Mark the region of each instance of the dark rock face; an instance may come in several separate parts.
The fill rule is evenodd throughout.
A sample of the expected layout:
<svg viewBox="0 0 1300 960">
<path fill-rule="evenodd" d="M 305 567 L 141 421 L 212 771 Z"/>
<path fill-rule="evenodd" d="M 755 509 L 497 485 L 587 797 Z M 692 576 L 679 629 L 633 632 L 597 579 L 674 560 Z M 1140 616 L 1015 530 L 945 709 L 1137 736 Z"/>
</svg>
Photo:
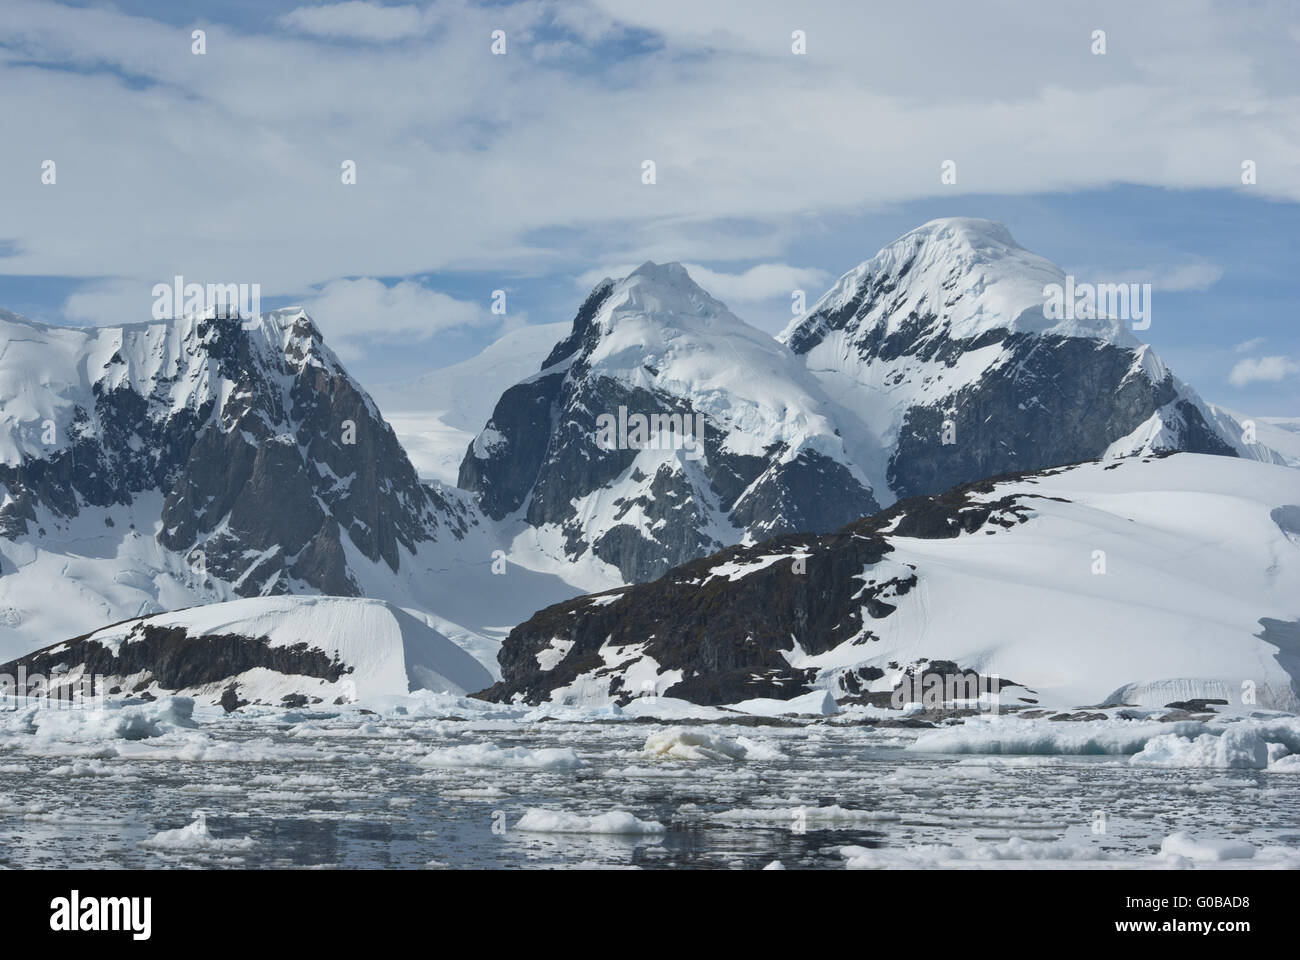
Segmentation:
<svg viewBox="0 0 1300 960">
<path fill-rule="evenodd" d="M 27 655 L 0 667 L 0 672 L 14 676 L 22 666 L 28 675 L 38 674 L 49 677 L 79 666 L 85 674 L 119 678 L 145 673 L 163 689 L 175 690 L 217 682 L 259 666 L 285 674 L 317 677 L 332 683 L 351 669 L 304 642 L 288 646 L 270 647 L 268 639 L 228 634 L 191 637 L 183 627 L 163 627 L 144 623 L 137 625 L 115 650 L 85 635 Z M 226 690 L 221 702 L 239 705 L 232 686 Z"/>
<path fill-rule="evenodd" d="M 218 319 L 174 322 L 166 334 L 151 341 L 142 328 L 125 328 L 123 337 L 132 343 L 130 364 L 118 352 L 103 371 L 90 370 L 92 406 L 76 408 L 70 442 L 43 457 L 0 468 L 0 482 L 12 498 L 0 513 L 0 535 L 13 538 L 29 533 L 39 504 L 61 517 L 75 517 L 83 506 L 126 504 L 143 491 L 163 491 L 161 545 L 202 564 L 205 575 L 230 582 L 240 596 L 289 592 L 292 584 L 333 595 L 356 595 L 358 589 L 347 567 L 342 541 L 344 534 L 365 557 L 398 570 L 400 549 L 444 535 L 463 537 L 469 519 L 435 489 L 422 485 L 389 425 L 328 349 L 306 314 L 270 314 L 259 321 Z M 167 366 L 166 350 L 181 355 L 176 374 L 156 373 L 141 390 L 138 376 L 114 377 L 115 364 Z"/>
<path fill-rule="evenodd" d="M 975 383 L 959 389 L 942 406 L 913 406 L 908 410 L 889 464 L 888 480 L 900 497 L 936 492 L 975 478 L 1094 459 L 1102 455 L 1113 442 L 1131 433 L 1158 411 L 1167 408 L 1166 423 L 1181 427 L 1175 448 L 1190 452 L 1236 456 L 1235 452 L 1214 433 L 1195 405 L 1180 397 L 1171 374 L 1156 384 L 1134 371 L 1134 353 L 1128 349 L 1081 338 L 1018 334 L 1002 339 L 1005 359 L 994 365 Z M 953 364 L 963 351 L 977 347 L 952 341 L 944 359 Z M 946 428 L 953 442 L 944 443 Z"/>
<path fill-rule="evenodd" d="M 941 539 L 977 531 L 987 524 L 1013 526 L 1026 520 L 1035 496 L 1016 495 L 989 502 L 972 502 L 970 494 L 992 491 L 992 481 L 979 481 L 937 497 L 915 497 L 827 535 L 787 535 L 746 547 L 733 547 L 672 569 L 662 579 L 548 607 L 511 631 L 498 656 L 504 680 L 476 696 L 493 701 L 538 703 L 580 679 L 608 681 L 608 694 L 624 704 L 643 692 L 627 688 L 623 669 L 642 655 L 652 658 L 663 672 L 681 670 L 681 679 L 661 692 L 702 704 L 731 703 L 754 697 L 789 699 L 809 691 L 815 671 L 793 668 L 783 654 L 793 651 L 796 636 L 803 651 L 816 656 L 847 642 L 872 643 L 871 622 L 892 615 L 898 607 L 890 600 L 907 594 L 918 581 L 912 572 L 881 579 L 864 578 L 864 572 L 893 552 L 889 535 Z M 842 677 L 843 694 L 853 695 L 880 672 Z M 735 580 L 716 573 L 717 567 L 754 564 L 756 570 Z M 559 648 L 568 652 L 547 671 L 540 667 L 537 654 Z"/>
<path fill-rule="evenodd" d="M 478 492 L 480 505 L 486 514 L 494 519 L 501 519 L 523 506 L 547 456 L 550 443 L 553 413 L 564 379 L 562 374 L 556 373 L 510 387 L 500 398 L 487 427 L 503 437 L 501 442 L 482 441 L 491 458 L 476 458 L 472 449 L 466 454 L 459 471 L 458 486 Z"/>
<path fill-rule="evenodd" d="M 242 700 L 238 697 L 237 688 L 238 684 L 233 684 L 224 690 L 219 702 L 227 714 L 235 712 L 244 706 L 248 705 L 249 701 Z"/>
<path fill-rule="evenodd" d="M 1166 708 L 1182 711 L 1188 713 L 1216 713 L 1212 705 L 1228 705 L 1229 700 L 1214 698 L 1196 698 L 1188 701 L 1178 701 L 1165 704 Z"/>
<path fill-rule="evenodd" d="M 483 450 L 490 456 L 480 458 L 472 445 L 461 466 L 459 485 L 478 493 L 483 511 L 497 520 L 519 510 L 531 525 L 557 524 L 561 527 L 569 553 L 576 556 L 590 546 L 596 556 L 616 566 L 630 580 L 654 579 L 674 564 L 704 554 L 723 545 L 705 534 L 707 502 L 695 496 L 695 483 L 709 484 L 710 468 L 677 471 L 661 468 L 654 477 L 634 477 L 641 482 L 639 494 L 615 502 L 616 518 L 636 509 L 662 525 L 653 541 L 631 524 L 618 524 L 589 543 L 590 534 L 571 501 L 620 480 L 632 465 L 638 452 L 631 449 L 601 449 L 596 442 L 598 412 L 626 407 L 646 414 L 690 412 L 672 398 L 655 395 L 602 376 L 588 380 L 571 366 L 567 372 L 548 374 L 508 389 L 499 402 L 484 435 L 499 434 L 504 440 Z M 728 471 L 725 480 L 736 481 Z"/>
</svg>

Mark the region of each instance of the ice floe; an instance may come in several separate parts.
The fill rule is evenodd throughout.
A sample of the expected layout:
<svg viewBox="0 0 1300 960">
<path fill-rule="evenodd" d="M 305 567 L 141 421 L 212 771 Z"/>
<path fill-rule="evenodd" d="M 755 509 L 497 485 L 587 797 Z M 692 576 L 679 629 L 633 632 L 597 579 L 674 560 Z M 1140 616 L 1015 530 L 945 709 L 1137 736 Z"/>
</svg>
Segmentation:
<svg viewBox="0 0 1300 960">
<path fill-rule="evenodd" d="M 255 841 L 247 836 L 240 838 L 219 838 L 212 836 L 207 826 L 205 812 L 196 811 L 194 821 L 183 827 L 159 832 L 149 839 L 141 842 L 141 846 L 156 850 L 172 852 L 223 852 L 248 850 L 255 846 Z"/>
<path fill-rule="evenodd" d="M 732 739 L 682 727 L 672 727 L 651 734 L 647 737 L 642 751 L 644 757 L 661 760 L 696 761 L 729 761 L 782 760 L 786 758 L 781 751 L 770 745 L 742 736 Z"/>
<path fill-rule="evenodd" d="M 522 747 L 503 748 L 490 744 L 463 744 L 433 751 L 421 758 L 418 762 L 424 765 L 436 767 L 469 767 L 480 768 L 503 767 L 520 767 L 552 771 L 572 770 L 585 765 L 573 749 L 569 747 L 533 749 Z"/>
<path fill-rule="evenodd" d="M 1196 861 L 1216 861 L 1250 859 L 1256 856 L 1257 850 L 1252 844 L 1237 840 L 1207 839 L 1199 838 L 1187 831 L 1178 831 L 1165 838 L 1161 843 L 1160 855 L 1169 858 L 1179 857 Z"/>
<path fill-rule="evenodd" d="M 627 835 L 657 835 L 666 832 L 664 825 L 656 821 L 643 821 L 624 811 L 616 811 L 590 816 L 584 816 L 563 811 L 536 809 L 529 809 L 515 826 L 518 831 L 538 833 L 561 833 Z"/>
</svg>

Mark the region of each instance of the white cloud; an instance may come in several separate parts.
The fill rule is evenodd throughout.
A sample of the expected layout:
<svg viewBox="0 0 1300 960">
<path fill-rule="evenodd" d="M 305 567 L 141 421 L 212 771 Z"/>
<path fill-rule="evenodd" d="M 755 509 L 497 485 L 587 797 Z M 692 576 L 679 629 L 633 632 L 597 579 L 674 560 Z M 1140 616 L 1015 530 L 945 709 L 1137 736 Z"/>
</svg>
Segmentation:
<svg viewBox="0 0 1300 960">
<path fill-rule="evenodd" d="M 1279 381 L 1300 371 L 1300 365 L 1285 356 L 1277 356 L 1244 359 L 1235 364 L 1230 373 L 1228 379 L 1233 386 L 1242 387 L 1254 382 L 1262 381 L 1271 382 Z"/>
<path fill-rule="evenodd" d="M 804 290 L 810 303 L 820 296 L 830 279 L 826 271 L 815 268 L 794 267 L 783 263 L 767 263 L 755 265 L 740 273 L 729 273 L 686 262 L 685 267 L 693 280 L 709 294 L 726 303 L 757 303 L 774 299 L 789 299 L 795 290 Z M 575 286 L 587 292 L 605 277 L 624 278 L 638 267 L 633 264 L 619 264 L 590 269 L 575 277 Z"/>
<path fill-rule="evenodd" d="M 638 264 L 620 264 L 612 266 L 597 267 L 587 270 L 575 277 L 575 286 L 584 292 L 588 292 L 598 283 L 606 278 L 621 279 L 637 269 Z"/>
<path fill-rule="evenodd" d="M 356 356 L 361 344 L 375 340 L 400 341 L 424 341 L 438 332 L 490 324 L 494 319 L 485 305 L 459 300 L 411 281 L 402 281 L 390 287 L 374 278 L 334 280 L 303 304 L 330 343 L 338 345 L 345 356 Z"/>
<path fill-rule="evenodd" d="M 684 264 L 692 278 L 709 293 L 725 302 L 758 302 L 779 298 L 788 300 L 795 290 L 804 290 L 809 304 L 820 296 L 830 279 L 827 272 L 819 269 L 794 267 L 783 263 L 767 263 L 754 266 L 739 274 L 719 272 L 694 264 Z"/>
<path fill-rule="evenodd" d="M 1137 269 L 1117 271 L 1103 268 L 1089 267 L 1071 271 L 1079 278 L 1086 278 L 1093 282 L 1108 283 L 1151 283 L 1153 291 L 1170 292 L 1198 292 L 1207 290 L 1220 280 L 1223 274 L 1222 268 L 1214 264 L 1200 261 L 1180 264 L 1156 264 Z"/>
<path fill-rule="evenodd" d="M 282 26 L 320 37 L 353 39 L 381 42 L 417 36 L 425 31 L 427 24 L 420 10 L 413 6 L 386 6 L 366 0 L 348 0 L 342 2 L 310 7 L 299 7 L 280 17 L 279 21 Z"/>
<path fill-rule="evenodd" d="M 1236 345 L 1233 352 L 1242 353 L 1250 352 L 1261 346 L 1266 342 L 1266 338 L 1262 337 L 1255 337 L 1244 341 Z"/>
<path fill-rule="evenodd" d="M 126 279 L 114 279 L 93 282 L 84 286 L 68 296 L 63 304 L 63 317 L 69 322 L 80 325 L 107 325 L 146 321 L 151 318 L 153 305 L 152 282 Z"/>
<path fill-rule="evenodd" d="M 101 6 L 71 7 L 41 0 L 6 0 L 0 27 L 0 116 L 5 117 L 6 149 L 0 152 L 6 234 L 17 250 L 0 261 L 6 275 L 217 277 L 261 284 L 264 297 L 292 294 L 341 276 L 407 276 L 442 270 L 568 270 L 592 261 L 781 262 L 791 230 L 822 214 L 964 192 L 1029 194 L 1131 183 L 1247 190 L 1256 195 L 1300 199 L 1300 82 L 1286 5 L 1267 6 L 1247 17 L 1213 0 L 1102 4 L 1112 49 L 1104 58 L 1088 54 L 1090 29 L 1067 5 L 898 4 L 883 14 L 871 4 L 809 5 L 793 16 L 808 34 L 808 55 L 790 54 L 790 9 L 778 3 L 592 0 L 564 13 L 575 33 L 558 32 L 548 5 L 531 2 L 482 6 L 449 0 L 433 15 L 409 5 L 362 17 L 362 3 L 303 6 L 290 15 L 296 33 L 252 34 L 210 24 L 205 58 L 190 54 L 189 30 Z M 657 41 L 599 62 L 532 57 L 535 45 L 601 41 L 634 27 L 656 33 Z M 1204 289 L 1214 269 L 1202 266 L 1166 276 L 1169 289 Z M 1259 163 L 1260 184 L 1242 188 L 1238 165 L 1245 156 Z M 958 188 L 940 185 L 939 163 L 958 162 Z M 490 55 L 491 30 L 507 30 L 510 54 Z M 58 185 L 40 185 L 40 162 L 58 161 Z M 393 46 L 335 42 L 345 38 L 410 38 Z M 357 161 L 357 185 L 340 184 L 340 162 Z M 641 185 L 644 159 L 657 161 L 658 183 Z M 767 282 L 761 274 L 736 284 L 747 295 Z"/>
<path fill-rule="evenodd" d="M 1154 290 L 1173 292 L 1198 292 L 1207 290 L 1220 280 L 1224 271 L 1216 265 L 1207 263 L 1192 263 L 1178 266 L 1155 268 L 1151 271 L 1151 282 Z"/>
</svg>

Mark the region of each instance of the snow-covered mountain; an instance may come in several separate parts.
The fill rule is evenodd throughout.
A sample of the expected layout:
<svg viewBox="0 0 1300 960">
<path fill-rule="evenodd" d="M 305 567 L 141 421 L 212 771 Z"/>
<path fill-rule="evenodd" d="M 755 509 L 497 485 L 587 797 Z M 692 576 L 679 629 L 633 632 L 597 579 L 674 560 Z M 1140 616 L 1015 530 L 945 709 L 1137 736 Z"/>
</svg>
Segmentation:
<svg viewBox="0 0 1300 960">
<path fill-rule="evenodd" d="M 398 547 L 465 532 L 465 509 L 422 487 L 390 428 L 366 393 L 349 377 L 304 312 L 287 310 L 246 321 L 191 318 L 173 321 L 88 329 L 54 328 L 4 318 L 0 362 L 0 481 L 5 489 L 0 529 L 8 538 L 30 534 L 47 519 L 56 526 L 79 515 L 82 506 L 125 505 L 143 491 L 163 491 L 161 545 L 182 555 L 202 554 L 205 571 L 243 596 L 287 592 L 294 582 L 339 596 L 357 593 L 341 543 L 344 534 L 365 557 L 399 567 Z"/>
<path fill-rule="evenodd" d="M 571 330 L 536 372 L 506 391 L 460 464 L 459 485 L 475 493 L 486 515 L 527 524 L 512 548 L 536 567 L 557 569 L 587 588 L 653 579 L 675 564 L 726 546 L 793 530 L 827 531 L 904 496 L 938 492 L 978 478 L 1094 459 L 1183 450 L 1297 465 L 1300 461 L 1271 447 L 1292 435 L 1261 421 L 1251 443 L 1240 419 L 1203 401 L 1105 308 L 1077 319 L 1049 319 L 1044 288 L 1073 288 L 1058 266 L 1020 247 L 1001 223 L 953 217 L 930 222 L 902 237 L 850 272 L 773 343 L 699 288 L 680 264 L 645 264 L 625 279 L 601 281 L 580 309 Z M 601 416 L 703 415 L 703 454 L 693 458 L 667 444 L 609 446 L 600 442 Z"/>
<path fill-rule="evenodd" d="M 914 497 L 826 536 L 788 536 L 726 551 L 676 567 L 660 580 L 576 599 L 542 611 L 510 633 L 499 656 L 504 680 L 486 693 L 488 699 L 596 703 L 654 694 L 716 705 L 762 696 L 783 699 L 826 689 L 839 699 L 885 705 L 910 671 L 970 672 L 1001 679 L 1005 702 L 1068 706 L 1118 701 L 1151 706 L 1206 697 L 1293 711 L 1300 707 L 1300 476 L 1293 469 L 1239 458 L 1181 453 L 1096 462 L 966 485 L 939 496 Z"/>
<path fill-rule="evenodd" d="M 870 452 L 854 448 L 860 439 L 838 433 L 832 404 L 791 352 L 767 335 L 744 323 L 697 286 L 680 264 L 645 264 L 625 278 L 600 282 L 578 312 L 568 336 L 551 351 L 540 371 L 507 390 L 466 454 L 460 470 L 460 486 L 475 493 L 484 512 L 494 518 L 520 517 L 536 530 L 537 551 L 563 563 L 615 570 L 612 581 L 653 579 L 674 564 L 746 538 L 759 538 L 786 531 L 831 529 L 877 508 L 868 474 L 859 464 L 871 461 Z"/>
<path fill-rule="evenodd" d="M 491 570 L 498 534 L 484 525 L 471 497 L 449 486 L 421 482 L 393 432 L 366 391 L 350 377 L 304 312 L 293 308 L 239 321 L 199 317 L 97 328 L 52 327 L 7 314 L 0 316 L 0 653 L 13 656 L 116 620 L 241 596 L 310 593 L 380 597 L 417 611 L 471 646 L 482 643 L 484 625 L 515 623 L 538 606 L 576 592 L 554 578 L 513 568 L 509 589 Z"/>
<path fill-rule="evenodd" d="M 1226 416 L 1230 422 L 1244 425 L 1248 424 L 1252 425 L 1259 446 L 1281 458 L 1287 464 L 1294 467 L 1300 467 L 1300 418 L 1292 417 L 1254 417 L 1238 412 L 1227 410 L 1215 404 L 1209 404 L 1211 411 L 1217 416 Z"/>
<path fill-rule="evenodd" d="M 372 397 L 350 377 L 305 313 L 296 307 L 238 321 L 201 317 L 85 329 L 41 325 L 0 310 L 0 656 L 11 657 L 115 621 L 240 597 L 319 593 L 387 600 L 473 652 L 495 672 L 497 639 L 541 608 L 590 590 L 653 579 L 689 560 L 784 533 L 832 531 L 907 496 L 1004 473 L 1085 460 L 1179 449 L 1298 464 L 1291 423 L 1259 420 L 1256 443 L 1244 443 L 1241 418 L 1202 402 L 1117 320 L 1049 321 L 1043 315 L 1043 286 L 1064 280 L 1059 268 L 1017 246 L 1004 227 L 985 221 L 944 219 L 911 232 L 847 275 L 778 341 L 744 323 L 694 283 L 680 264 L 646 264 L 626 278 L 598 283 L 570 325 L 526 328 L 474 360 L 387 393 L 417 419 L 428 413 L 459 443 L 480 426 L 460 463 L 457 486 L 421 479 Z M 541 367 L 492 398 L 494 387 L 530 366 Z"/>
<path fill-rule="evenodd" d="M 403 695 L 418 689 L 461 694 L 484 688 L 492 677 L 470 654 L 417 618 L 383 601 L 362 598 L 278 596 L 236 600 L 124 621 L 43 649 L 0 667 L 0 671 L 15 677 L 21 665 L 29 676 L 40 675 L 77 689 L 82 677 L 103 677 L 101 693 L 117 692 L 149 697 L 179 693 L 210 703 L 319 704 L 347 703 L 366 698 Z"/>
<path fill-rule="evenodd" d="M 1119 317 L 1107 316 L 1104 303 L 1095 318 L 1049 320 L 1044 288 L 1054 283 L 1066 290 L 1067 278 L 1057 265 L 1020 247 L 1004 225 L 989 220 L 949 218 L 932 221 L 901 237 L 846 274 L 805 315 L 795 319 L 779 337 L 801 356 L 829 393 L 860 420 L 888 451 L 888 490 L 897 497 L 936 492 L 981 477 L 1115 455 L 1172 450 L 1243 456 L 1281 464 L 1287 460 L 1262 443 L 1244 443 L 1242 426 L 1232 416 L 1207 404 L 1168 371 L 1150 347 L 1139 343 Z"/>
</svg>

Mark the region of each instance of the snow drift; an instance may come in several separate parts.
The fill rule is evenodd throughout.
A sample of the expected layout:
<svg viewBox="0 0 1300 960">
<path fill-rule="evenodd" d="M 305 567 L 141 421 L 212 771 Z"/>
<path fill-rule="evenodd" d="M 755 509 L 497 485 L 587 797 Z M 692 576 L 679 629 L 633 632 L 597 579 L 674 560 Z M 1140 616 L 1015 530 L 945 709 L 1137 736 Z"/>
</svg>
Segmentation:
<svg viewBox="0 0 1300 960">
<path fill-rule="evenodd" d="M 483 688 L 492 680 L 487 670 L 465 651 L 419 619 L 386 602 L 364 598 L 283 596 L 235 600 L 125 621 L 25 656 L 3 668 L 13 675 L 21 664 L 30 673 L 59 678 L 59 682 L 75 684 L 82 675 L 97 674 L 124 693 L 182 692 L 205 701 L 281 703 L 349 702 L 370 697 L 401 695 L 420 689 L 461 694 Z"/>
</svg>

